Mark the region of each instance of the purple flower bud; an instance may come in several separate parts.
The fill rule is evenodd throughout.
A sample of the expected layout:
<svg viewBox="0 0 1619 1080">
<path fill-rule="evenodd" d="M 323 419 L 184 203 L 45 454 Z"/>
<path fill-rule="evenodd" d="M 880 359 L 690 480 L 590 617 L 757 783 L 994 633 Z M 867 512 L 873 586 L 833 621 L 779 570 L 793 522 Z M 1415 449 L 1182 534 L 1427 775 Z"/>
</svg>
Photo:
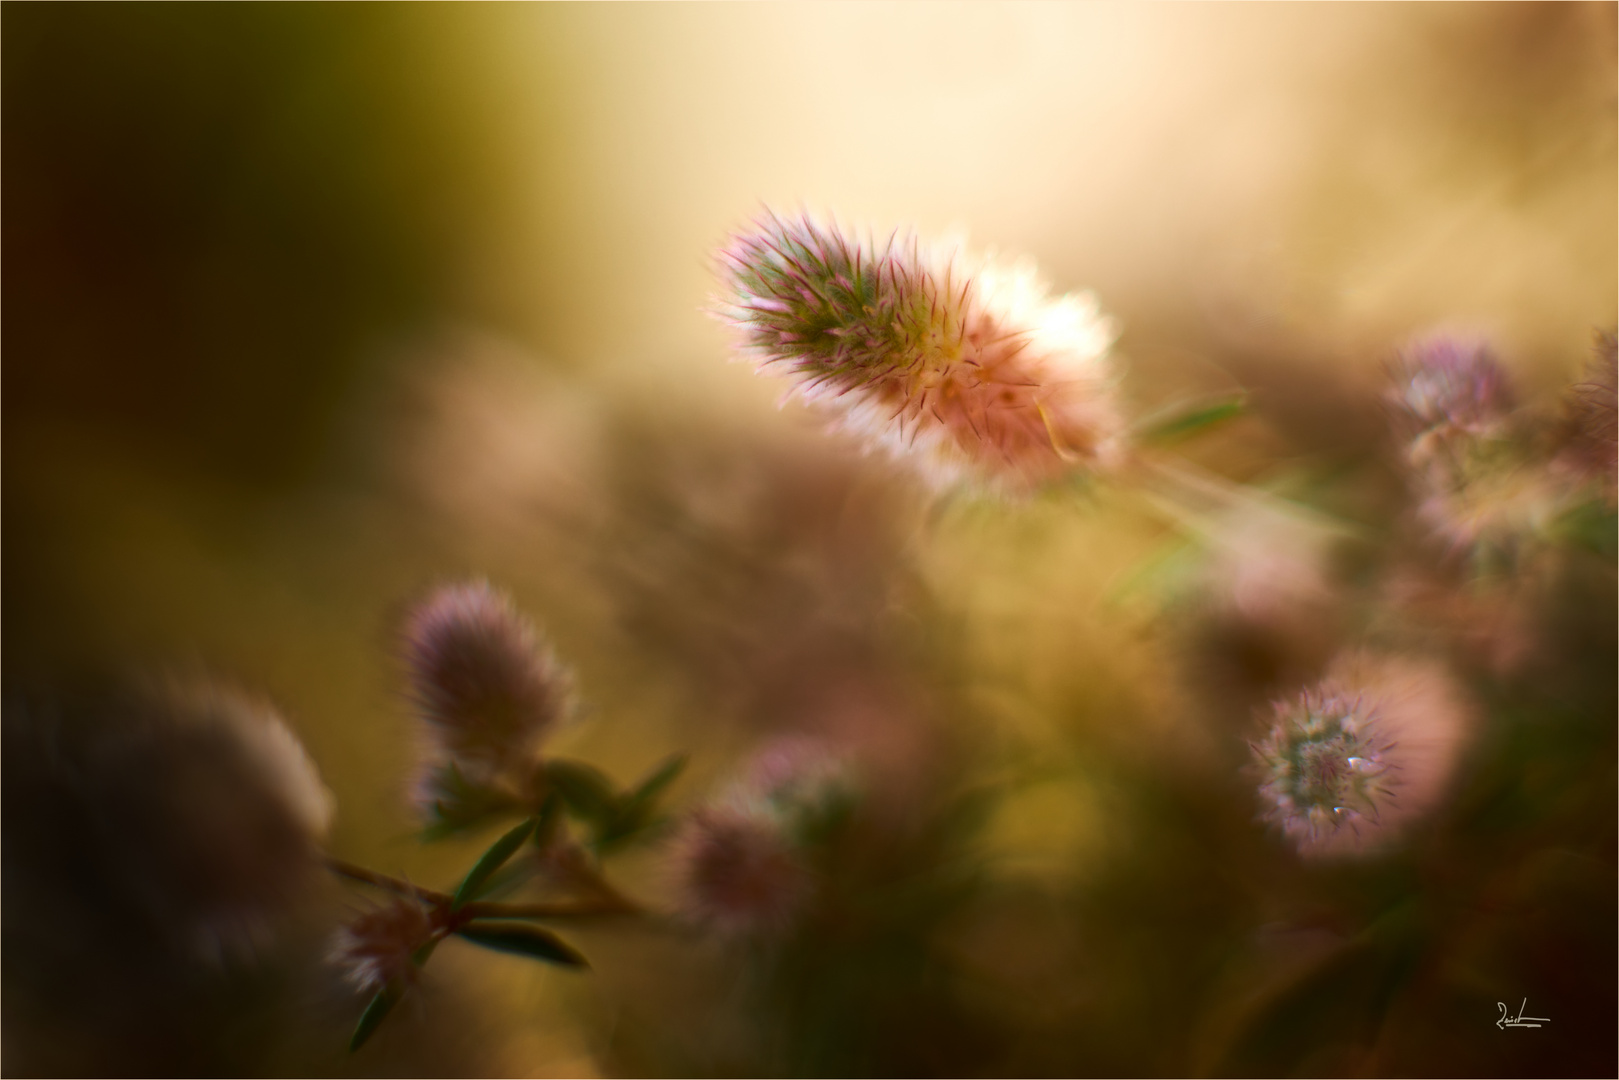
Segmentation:
<svg viewBox="0 0 1619 1080">
<path fill-rule="evenodd" d="M 1405 435 L 1414 439 L 1457 431 L 1476 434 L 1487 432 L 1504 420 L 1514 408 L 1514 395 L 1508 377 L 1483 340 L 1436 334 L 1413 342 L 1401 350 L 1395 376 L 1396 385 L 1387 395 Z"/>
<path fill-rule="evenodd" d="M 573 678 L 507 597 L 481 581 L 441 589 L 410 613 L 404 633 L 404 652 L 415 701 L 440 752 L 468 776 L 484 779 L 519 771 L 536 761 L 539 744 L 572 710 Z"/>
<path fill-rule="evenodd" d="M 692 813 L 675 838 L 672 850 L 673 885 L 680 909 L 690 921 L 728 935 L 766 934 L 783 930 L 801 909 L 810 892 L 811 877 L 779 815 L 766 806 L 740 802 L 705 808 Z"/>
<path fill-rule="evenodd" d="M 1537 456 L 1514 406 L 1514 398 L 1505 374 L 1483 342 L 1435 334 L 1404 349 L 1395 376 L 1398 382 L 1388 393 L 1396 429 L 1404 441 L 1403 450 L 1420 517 L 1454 552 L 1518 549 L 1524 540 L 1543 535 L 1565 507 L 1565 491 Z"/>
<path fill-rule="evenodd" d="M 379 990 L 393 981 L 413 981 L 417 971 L 412 957 L 433 937 L 435 930 L 429 911 L 417 900 L 401 897 L 359 915 L 338 931 L 333 940 L 329 960 L 341 969 L 348 981 L 362 991 Z"/>
</svg>

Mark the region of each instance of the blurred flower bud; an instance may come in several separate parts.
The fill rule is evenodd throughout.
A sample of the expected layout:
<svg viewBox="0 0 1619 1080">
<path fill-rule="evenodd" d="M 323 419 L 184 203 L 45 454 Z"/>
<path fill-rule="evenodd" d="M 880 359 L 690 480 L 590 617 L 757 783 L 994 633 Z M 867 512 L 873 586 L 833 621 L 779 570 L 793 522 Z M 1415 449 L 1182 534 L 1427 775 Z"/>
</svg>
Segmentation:
<svg viewBox="0 0 1619 1080">
<path fill-rule="evenodd" d="M 1253 749 L 1261 780 L 1260 793 L 1266 819 L 1278 826 L 1303 854 L 1311 856 L 1369 852 L 1396 840 L 1408 823 L 1432 808 L 1444 791 L 1470 714 L 1459 690 L 1442 668 L 1428 663 L 1353 653 L 1337 662 L 1325 680 L 1294 698 L 1275 702 L 1272 729 Z"/>
<path fill-rule="evenodd" d="M 276 909 L 289 901 L 316 869 L 315 850 L 330 821 L 332 801 L 299 741 L 268 703 L 211 680 L 192 678 L 160 682 L 129 699 L 123 719 L 90 749 L 86 778 L 93 798 L 137 889 L 156 912 L 207 954 L 243 950 L 262 938 Z"/>
<path fill-rule="evenodd" d="M 418 900 L 399 897 L 359 915 L 336 933 L 328 959 L 342 970 L 346 979 L 362 992 L 379 990 L 394 981 L 414 981 L 416 970 L 413 957 L 433 936 L 435 929 L 429 912 Z"/>
<path fill-rule="evenodd" d="M 763 804 L 738 801 L 697 810 L 686 821 L 672 843 L 673 882 L 679 908 L 690 921 L 723 934 L 738 936 L 779 932 L 789 925 L 808 897 L 812 880 L 780 815 Z"/>
<path fill-rule="evenodd" d="M 1476 435 L 1492 432 L 1508 417 L 1514 406 L 1514 395 L 1507 376 L 1483 340 L 1437 334 L 1414 341 L 1401 350 L 1394 388 L 1387 395 L 1405 435 L 1417 441 L 1443 437 L 1458 432 Z"/>
<path fill-rule="evenodd" d="M 787 818 L 795 827 L 812 829 L 824 819 L 846 806 L 855 793 L 855 778 L 847 761 L 821 740 L 805 736 L 785 736 L 768 744 L 753 757 L 747 768 L 740 786 L 741 797 L 754 796 Z"/>
<path fill-rule="evenodd" d="M 571 674 L 540 639 L 532 624 L 517 611 L 511 600 L 482 581 L 440 589 L 410 613 L 404 633 L 404 652 L 414 698 L 438 753 L 424 773 L 421 796 L 432 800 L 444 795 L 445 784 L 476 784 L 525 770 L 537 760 L 539 744 L 570 714 L 574 687 Z"/>
<path fill-rule="evenodd" d="M 1619 478 L 1619 390 L 1619 350 L 1614 333 L 1604 332 L 1598 335 L 1595 356 L 1589 366 L 1584 380 L 1575 386 L 1567 404 L 1568 439 L 1562 459 L 1582 480 L 1600 485 L 1605 501 L 1611 506 L 1616 500 L 1616 482 Z"/>
<path fill-rule="evenodd" d="M 1505 373 L 1482 341 L 1434 334 L 1403 349 L 1388 397 L 1422 519 L 1452 550 L 1511 557 L 1525 542 L 1542 536 L 1565 507 L 1565 492 L 1536 457 L 1514 410 L 1514 396 Z"/>
<path fill-rule="evenodd" d="M 926 249 L 915 239 L 892 238 L 880 248 L 850 238 L 803 215 L 786 220 L 767 210 L 749 231 L 736 235 L 718 254 L 725 292 L 716 312 L 734 326 L 742 349 L 764 366 L 781 365 L 795 381 L 799 397 L 834 408 L 843 427 L 897 455 L 915 454 L 938 483 L 974 478 L 1011 489 L 1025 489 L 1053 479 L 1068 470 L 1104 468 L 1117 458 L 1122 425 L 1112 396 L 1107 352 L 1116 332 L 1088 293 L 1052 299 L 1030 263 L 1007 266 Z"/>
</svg>

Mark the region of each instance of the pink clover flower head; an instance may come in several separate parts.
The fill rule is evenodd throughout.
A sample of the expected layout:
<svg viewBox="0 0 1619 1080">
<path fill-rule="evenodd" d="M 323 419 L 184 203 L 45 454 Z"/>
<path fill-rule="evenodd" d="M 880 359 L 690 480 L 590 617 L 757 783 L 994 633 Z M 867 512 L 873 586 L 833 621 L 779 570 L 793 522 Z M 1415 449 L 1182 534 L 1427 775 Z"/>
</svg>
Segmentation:
<svg viewBox="0 0 1619 1080">
<path fill-rule="evenodd" d="M 536 761 L 540 742 L 572 712 L 573 677 L 507 596 L 482 581 L 441 588 L 409 614 L 404 633 L 404 653 L 415 702 L 438 749 L 466 774 L 484 779 L 522 769 Z"/>
<path fill-rule="evenodd" d="M 1387 396 L 1407 434 L 1415 440 L 1454 433 L 1485 434 L 1495 431 L 1514 409 L 1515 397 L 1509 378 L 1482 339 L 1436 333 L 1412 342 L 1400 351 L 1395 386 Z"/>
<path fill-rule="evenodd" d="M 811 876 L 780 817 L 765 806 L 739 801 L 699 809 L 688 818 L 674 840 L 672 851 L 674 887 L 681 913 L 691 922 L 727 936 L 768 935 L 786 930 L 811 894 Z"/>
<path fill-rule="evenodd" d="M 1435 663 L 1354 652 L 1338 659 L 1324 681 L 1294 697 L 1276 702 L 1271 730 L 1253 748 L 1264 818 L 1276 826 L 1306 856 L 1346 855 L 1380 850 L 1399 838 L 1411 823 L 1437 805 L 1453 768 L 1471 713 L 1454 681 Z"/>
<path fill-rule="evenodd" d="M 1418 515 L 1453 552 L 1488 549 L 1512 553 L 1546 532 L 1565 507 L 1564 489 L 1537 459 L 1515 412 L 1515 399 L 1506 375 L 1482 340 L 1435 334 L 1404 349 L 1395 374 L 1398 383 L 1387 394 L 1418 503 Z"/>
<path fill-rule="evenodd" d="M 768 210 L 717 253 L 724 290 L 715 312 L 734 327 L 741 350 L 764 367 L 779 367 L 796 381 L 795 394 L 834 413 L 840 426 L 896 456 L 913 458 L 940 485 L 971 479 L 1005 490 L 1028 490 L 1072 470 L 1105 469 L 1119 459 L 1123 425 L 1114 402 L 1108 352 L 1116 331 L 1088 293 L 1052 298 L 1030 262 L 1009 264 L 926 247 L 913 237 L 894 236 L 881 246 L 853 239 L 805 214 L 784 218 Z"/>
<path fill-rule="evenodd" d="M 359 990 L 368 992 L 378 990 L 395 981 L 412 981 L 416 975 L 415 955 L 433 936 L 435 929 L 430 913 L 417 900 L 401 897 L 362 913 L 338 931 L 333 940 L 329 956 L 330 962 L 342 969 L 345 978 Z"/>
<path fill-rule="evenodd" d="M 1389 747 L 1379 731 L 1373 706 L 1362 698 L 1338 687 L 1322 686 L 1304 692 L 1296 699 L 1275 704 L 1275 721 L 1268 736 L 1252 748 L 1265 776 L 1260 791 L 1266 816 L 1305 852 L 1325 848 L 1342 829 L 1358 832 L 1363 821 L 1375 823 L 1391 795 Z"/>
</svg>

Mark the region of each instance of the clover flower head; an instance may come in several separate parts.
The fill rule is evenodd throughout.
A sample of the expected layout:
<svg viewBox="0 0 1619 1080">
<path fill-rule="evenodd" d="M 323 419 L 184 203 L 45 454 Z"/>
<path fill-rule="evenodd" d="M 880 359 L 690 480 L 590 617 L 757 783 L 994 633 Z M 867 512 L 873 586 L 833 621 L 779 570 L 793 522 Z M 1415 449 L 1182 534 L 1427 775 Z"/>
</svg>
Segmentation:
<svg viewBox="0 0 1619 1080">
<path fill-rule="evenodd" d="M 1502 556 L 1535 548 L 1533 540 L 1542 536 L 1563 508 L 1565 491 L 1537 457 L 1516 411 L 1510 381 L 1482 340 L 1434 334 L 1405 348 L 1394 371 L 1395 383 L 1387 395 L 1418 505 L 1418 516 L 1453 553 L 1492 551 Z"/>
<path fill-rule="evenodd" d="M 767 935 L 783 931 L 803 907 L 811 890 L 811 876 L 780 815 L 764 804 L 739 800 L 699 809 L 688 818 L 674 840 L 672 852 L 674 887 L 682 913 L 689 921 L 728 936 Z"/>
<path fill-rule="evenodd" d="M 1395 384 L 1387 397 L 1407 435 L 1416 441 L 1444 438 L 1456 433 L 1486 434 L 1497 428 L 1513 410 L 1515 397 L 1509 378 L 1483 339 L 1445 334 L 1435 334 L 1415 340 L 1400 351 L 1395 373 Z"/>
<path fill-rule="evenodd" d="M 1471 714 L 1458 688 L 1439 665 L 1429 662 L 1357 652 L 1340 656 L 1322 682 L 1294 697 L 1275 702 L 1271 730 L 1253 749 L 1264 815 L 1306 856 L 1339 855 L 1374 851 L 1396 840 L 1411 822 L 1437 805 L 1452 770 Z"/>
<path fill-rule="evenodd" d="M 1391 795 L 1389 748 L 1379 732 L 1374 709 L 1361 697 L 1336 686 L 1322 686 L 1304 692 L 1295 699 L 1275 704 L 1275 720 L 1268 736 L 1252 748 L 1266 776 L 1260 790 L 1267 817 L 1304 850 L 1323 846 L 1341 829 L 1358 830 L 1362 821 L 1376 822 Z"/>
<path fill-rule="evenodd" d="M 343 971 L 344 977 L 360 991 L 376 991 L 395 981 L 412 981 L 416 975 L 415 955 L 433 936 L 435 929 L 430 913 L 418 900 L 400 897 L 360 914 L 339 930 L 332 941 L 329 960 Z"/>
<path fill-rule="evenodd" d="M 404 654 L 414 700 L 438 752 L 466 776 L 488 778 L 517 771 L 534 762 L 540 742 L 568 716 L 573 702 L 573 677 L 506 596 L 482 581 L 442 588 L 409 613 L 404 633 Z"/>
<path fill-rule="evenodd" d="M 922 463 L 928 476 L 941 485 L 972 479 L 1003 490 L 1027 490 L 1072 470 L 1100 470 L 1118 461 L 1123 427 L 1113 397 L 1108 351 L 1116 332 L 1089 294 L 1052 297 L 1030 262 L 1007 264 L 925 246 L 913 236 L 893 235 L 882 245 L 857 240 L 804 214 L 785 218 L 767 210 L 717 254 L 724 291 L 714 311 L 734 328 L 742 352 L 791 376 L 797 395 L 832 412 L 840 425 L 875 446 Z"/>
</svg>

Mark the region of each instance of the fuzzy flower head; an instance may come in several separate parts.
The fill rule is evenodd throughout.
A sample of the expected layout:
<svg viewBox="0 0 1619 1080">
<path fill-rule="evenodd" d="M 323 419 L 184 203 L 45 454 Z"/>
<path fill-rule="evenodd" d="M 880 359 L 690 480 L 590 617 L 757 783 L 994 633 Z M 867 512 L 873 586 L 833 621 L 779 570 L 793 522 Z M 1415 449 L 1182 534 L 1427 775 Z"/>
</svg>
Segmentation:
<svg viewBox="0 0 1619 1080">
<path fill-rule="evenodd" d="M 1117 460 L 1122 424 L 1113 400 L 1107 353 L 1116 332 L 1088 294 L 1052 298 L 1030 263 L 1007 265 L 927 249 L 914 238 L 892 237 L 882 246 L 857 241 L 804 215 L 785 219 L 768 211 L 718 252 L 724 290 L 716 312 L 734 327 L 741 348 L 763 366 L 779 367 L 794 379 L 798 396 L 833 410 L 843 427 L 897 455 L 915 455 L 941 484 L 971 478 L 1012 490 L 1028 489 L 1073 469 L 1099 469 Z"/>
<path fill-rule="evenodd" d="M 1389 747 L 1381 736 L 1372 705 L 1339 687 L 1319 687 L 1275 706 L 1276 717 L 1268 737 L 1253 748 L 1266 776 L 1260 791 L 1268 817 L 1304 850 L 1322 846 L 1341 829 L 1358 830 L 1362 821 L 1375 822 L 1391 796 Z"/>
<path fill-rule="evenodd" d="M 766 745 L 752 758 L 733 797 L 736 801 L 756 800 L 767 806 L 784 820 L 795 834 L 812 834 L 848 807 L 858 794 L 857 778 L 849 762 L 819 738 L 796 735 L 779 738 Z"/>
<path fill-rule="evenodd" d="M 764 804 L 736 801 L 700 809 L 689 817 L 672 843 L 673 884 L 680 910 L 689 921 L 728 936 L 766 935 L 785 929 L 802 908 L 811 890 L 811 876 L 780 816 Z"/>
<path fill-rule="evenodd" d="M 1388 399 L 1422 520 L 1453 551 L 1510 555 L 1546 532 L 1563 508 L 1563 490 L 1537 459 L 1520 419 L 1508 378 L 1484 343 L 1469 339 L 1434 334 L 1403 349 Z"/>
<path fill-rule="evenodd" d="M 1325 681 L 1293 698 L 1276 702 L 1269 735 L 1253 746 L 1264 818 L 1281 828 L 1302 854 L 1313 856 L 1372 851 L 1396 839 L 1409 822 L 1436 804 L 1453 766 L 1469 713 L 1453 681 L 1435 664 L 1357 653 L 1339 658 Z"/>
<path fill-rule="evenodd" d="M 1514 394 L 1508 377 L 1483 340 L 1440 334 L 1416 340 L 1400 351 L 1393 388 L 1387 397 L 1405 434 L 1413 440 L 1413 452 L 1419 455 L 1433 452 L 1429 444 L 1459 435 L 1488 436 L 1501 428 L 1514 407 Z"/>
<path fill-rule="evenodd" d="M 417 900 L 401 897 L 362 913 L 336 933 L 328 958 L 358 990 L 369 992 L 379 990 L 394 981 L 414 980 L 416 969 L 413 958 L 436 932 L 429 912 Z"/>
<path fill-rule="evenodd" d="M 482 581 L 440 589 L 410 613 L 404 633 L 404 653 L 414 699 L 438 751 L 464 776 L 485 779 L 520 771 L 537 759 L 539 743 L 571 713 L 573 695 L 573 678 L 507 597 Z"/>
</svg>

